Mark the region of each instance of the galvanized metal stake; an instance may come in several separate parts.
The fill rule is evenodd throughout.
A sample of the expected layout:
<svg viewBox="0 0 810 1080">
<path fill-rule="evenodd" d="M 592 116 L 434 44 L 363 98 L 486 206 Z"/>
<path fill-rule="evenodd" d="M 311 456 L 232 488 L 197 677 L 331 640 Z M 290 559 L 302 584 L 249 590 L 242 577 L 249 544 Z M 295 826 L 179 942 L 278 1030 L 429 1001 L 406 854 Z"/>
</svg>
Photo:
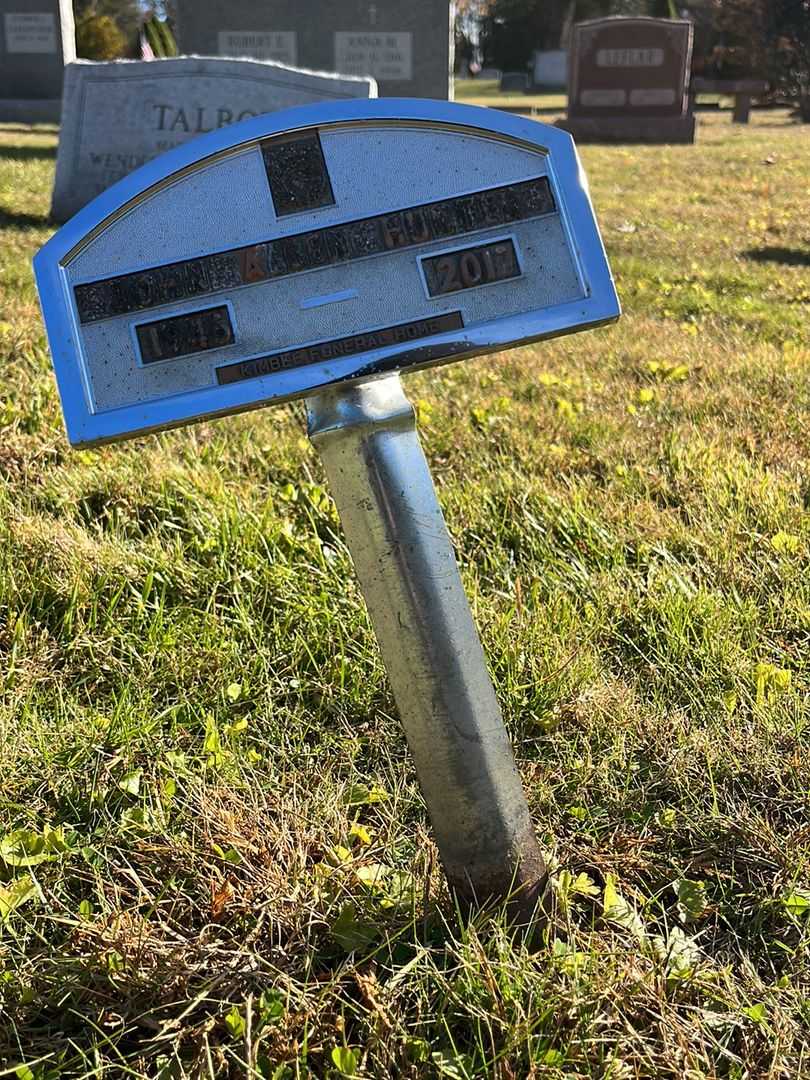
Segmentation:
<svg viewBox="0 0 810 1080">
<path fill-rule="evenodd" d="M 309 436 L 322 456 L 424 794 L 447 879 L 464 907 L 508 899 L 514 920 L 527 923 L 535 916 L 546 882 L 546 869 L 533 832 L 525 796 L 430 473 L 417 435 L 414 412 L 396 375 L 377 381 L 325 391 L 308 399 Z"/>
</svg>

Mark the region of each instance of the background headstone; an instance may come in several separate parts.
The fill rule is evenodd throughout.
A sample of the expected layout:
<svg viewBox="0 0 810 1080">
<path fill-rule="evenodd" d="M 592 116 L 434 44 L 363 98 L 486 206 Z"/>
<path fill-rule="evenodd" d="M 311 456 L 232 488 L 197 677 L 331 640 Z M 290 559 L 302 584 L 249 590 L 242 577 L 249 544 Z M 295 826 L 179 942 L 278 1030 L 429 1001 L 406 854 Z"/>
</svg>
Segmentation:
<svg viewBox="0 0 810 1080">
<path fill-rule="evenodd" d="M 61 106 L 64 65 L 75 59 L 75 35 L 71 0 L 0 0 L 0 120 L 28 123 L 59 121 Z"/>
<path fill-rule="evenodd" d="M 182 53 L 274 59 L 317 71 L 334 71 L 341 74 L 370 76 L 378 82 L 380 96 L 407 96 L 452 99 L 453 44 L 450 0 L 339 0 L 205 0 L 176 0 L 176 36 Z"/>
<path fill-rule="evenodd" d="M 692 142 L 694 138 L 694 118 L 689 107 L 688 84 L 692 48 L 693 26 L 686 20 L 612 17 L 580 23 L 574 27 L 569 72 L 568 118 L 560 124 L 581 140 L 673 142 Z"/>
<path fill-rule="evenodd" d="M 374 80 L 313 73 L 266 62 L 197 57 L 183 57 L 151 61 L 76 62 L 67 66 L 65 73 L 63 121 L 60 136 L 51 216 L 61 223 L 122 176 L 163 152 L 204 133 L 248 117 L 314 101 L 377 97 Z"/>
<path fill-rule="evenodd" d="M 528 73 L 522 72 L 504 72 L 501 76 L 499 86 L 499 91 L 504 92 L 519 93 L 528 91 L 529 81 Z"/>
</svg>

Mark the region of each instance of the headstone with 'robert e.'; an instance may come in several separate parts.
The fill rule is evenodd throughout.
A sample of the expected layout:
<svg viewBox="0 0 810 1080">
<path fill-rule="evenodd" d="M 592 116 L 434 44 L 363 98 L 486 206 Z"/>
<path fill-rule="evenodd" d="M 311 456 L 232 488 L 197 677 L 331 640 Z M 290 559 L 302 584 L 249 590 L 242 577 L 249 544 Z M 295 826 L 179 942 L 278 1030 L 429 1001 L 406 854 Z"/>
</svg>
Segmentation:
<svg viewBox="0 0 810 1080">
<path fill-rule="evenodd" d="M 290 0 L 175 0 L 177 41 L 183 53 L 269 59 L 307 68 L 375 78 L 381 96 L 452 98 L 453 39 L 450 0 L 370 0 L 345 0 L 335 3 Z"/>
</svg>

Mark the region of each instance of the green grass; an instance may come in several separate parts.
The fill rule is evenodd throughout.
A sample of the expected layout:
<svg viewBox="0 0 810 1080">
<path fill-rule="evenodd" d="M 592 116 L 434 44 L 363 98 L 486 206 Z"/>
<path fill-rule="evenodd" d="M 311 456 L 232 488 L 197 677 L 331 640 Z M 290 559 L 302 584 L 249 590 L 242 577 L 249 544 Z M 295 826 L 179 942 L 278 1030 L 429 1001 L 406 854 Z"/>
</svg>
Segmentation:
<svg viewBox="0 0 810 1080">
<path fill-rule="evenodd" d="M 498 80 L 470 79 L 455 79 L 455 101 L 523 112 L 564 116 L 566 108 L 567 96 L 564 88 L 520 93 L 500 92 Z M 700 94 L 697 99 L 700 103 L 719 105 L 729 110 L 733 109 L 734 97 L 725 95 Z"/>
<path fill-rule="evenodd" d="M 275 409 L 88 453 L 68 450 L 32 282 L 29 258 L 51 232 L 46 220 L 56 137 L 45 131 L 0 129 L 0 647 L 3 655 L 0 712 L 0 1074 L 24 1078 L 157 1076 L 384 1077 L 792 1078 L 810 1075 L 810 782 L 807 703 L 810 690 L 810 253 L 808 132 L 772 111 L 739 128 L 722 115 L 700 120 L 696 147 L 583 147 L 582 155 L 626 314 L 616 326 L 407 379 L 541 838 L 554 869 L 555 921 L 539 950 L 511 943 L 498 920 L 459 921 L 444 890 L 422 803 L 338 522 L 298 407 Z"/>
<path fill-rule="evenodd" d="M 466 79 L 455 81 L 455 100 L 460 102 L 521 111 L 565 115 L 566 95 L 564 91 L 548 91 L 533 93 L 501 93 L 497 80 Z"/>
</svg>

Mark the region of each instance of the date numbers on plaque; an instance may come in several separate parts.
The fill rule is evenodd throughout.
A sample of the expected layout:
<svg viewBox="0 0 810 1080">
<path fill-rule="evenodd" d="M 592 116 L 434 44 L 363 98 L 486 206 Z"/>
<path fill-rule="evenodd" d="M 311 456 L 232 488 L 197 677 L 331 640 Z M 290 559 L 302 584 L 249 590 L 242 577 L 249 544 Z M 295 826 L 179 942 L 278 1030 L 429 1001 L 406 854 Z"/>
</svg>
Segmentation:
<svg viewBox="0 0 810 1080">
<path fill-rule="evenodd" d="M 181 357 L 234 344 L 234 332 L 227 306 L 223 305 L 187 314 L 137 325 L 135 330 L 143 364 Z"/>
<path fill-rule="evenodd" d="M 421 261 L 429 296 L 436 297 L 484 285 L 520 277 L 521 271 L 513 241 L 509 238 L 424 258 Z"/>
</svg>

